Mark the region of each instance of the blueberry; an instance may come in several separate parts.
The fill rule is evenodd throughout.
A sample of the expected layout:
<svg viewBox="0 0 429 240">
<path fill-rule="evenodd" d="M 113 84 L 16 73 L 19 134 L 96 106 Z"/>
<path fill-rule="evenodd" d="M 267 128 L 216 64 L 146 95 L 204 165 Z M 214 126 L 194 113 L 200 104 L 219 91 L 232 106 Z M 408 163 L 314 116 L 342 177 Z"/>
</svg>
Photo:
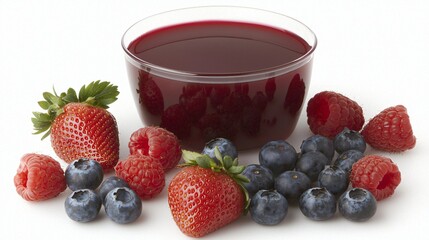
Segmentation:
<svg viewBox="0 0 429 240">
<path fill-rule="evenodd" d="M 104 174 L 101 165 L 97 161 L 90 159 L 80 158 L 82 159 L 75 160 L 67 166 L 65 173 L 65 177 L 66 181 L 68 187 L 73 191 L 80 189 L 96 189 L 101 183 L 103 179 Z"/>
<path fill-rule="evenodd" d="M 129 188 L 125 187 L 118 187 L 110 191 L 106 196 L 104 205 L 105 211 L 108 217 L 117 223 L 124 224 L 129 223 L 134 221 L 141 215 L 142 209 L 142 204 L 141 200 L 135 192 Z"/>
<path fill-rule="evenodd" d="M 357 150 L 349 150 L 340 154 L 334 162 L 333 165 L 341 169 L 347 173 L 349 174 L 352 168 L 352 165 L 364 156 L 365 155 L 361 152 Z"/>
<path fill-rule="evenodd" d="M 275 225 L 279 223 L 286 217 L 288 210 L 288 203 L 285 197 L 279 193 L 275 191 L 265 190 L 260 190 L 252 197 L 250 206 L 250 210 L 249 210 L 251 217 L 256 223 L 264 225 Z"/>
<path fill-rule="evenodd" d="M 332 166 L 328 166 L 323 170 L 321 171 L 319 175 L 318 180 L 319 187 L 323 187 L 325 188 L 330 192 L 335 195 L 338 195 L 344 193 L 347 189 L 349 184 L 349 180 L 348 175 L 346 172 L 339 168 Z"/>
<path fill-rule="evenodd" d="M 104 204 L 105 201 L 105 197 L 109 191 L 110 192 L 113 189 L 117 187 L 129 187 L 128 183 L 124 180 L 116 176 L 111 176 L 107 178 L 101 183 L 99 190 L 98 190 L 100 198 L 101 198 Z"/>
<path fill-rule="evenodd" d="M 213 159 L 216 160 L 215 153 L 215 147 L 219 147 L 218 148 L 222 156 L 229 156 L 233 159 L 237 158 L 238 157 L 238 153 L 236 148 L 234 144 L 229 140 L 225 138 L 215 138 L 206 143 L 202 152 L 202 154 L 205 154 L 209 156 Z"/>
<path fill-rule="evenodd" d="M 260 190 L 271 190 L 274 186 L 274 178 L 271 170 L 261 165 L 257 164 L 251 164 L 247 166 L 241 174 L 245 176 L 251 181 L 243 184 L 246 189 L 248 192 L 250 197 L 251 197 L 257 192 Z"/>
<path fill-rule="evenodd" d="M 102 203 L 101 199 L 94 190 L 88 189 L 81 189 L 73 192 L 66 198 L 65 205 L 65 209 L 68 216 L 73 220 L 79 222 L 88 222 L 94 220 L 97 216 L 100 210 Z"/>
<path fill-rule="evenodd" d="M 297 201 L 301 194 L 305 191 L 311 187 L 311 181 L 309 177 L 305 174 L 301 172 L 297 171 L 286 171 L 281 174 L 275 179 L 274 188 L 286 198 L 290 202 Z"/>
<path fill-rule="evenodd" d="M 333 141 L 330 139 L 326 137 L 319 135 L 313 135 L 302 142 L 301 147 L 300 145 L 301 153 L 303 154 L 307 152 L 316 151 L 322 152 L 327 158 L 330 162 L 332 159 L 335 153 Z"/>
<path fill-rule="evenodd" d="M 296 170 L 304 173 L 309 177 L 311 181 L 316 181 L 320 172 L 324 169 L 325 165 L 327 165 L 328 161 L 328 160 L 324 154 L 320 152 L 316 151 L 311 151 L 313 152 L 307 152 L 301 155 L 296 164 Z"/>
<path fill-rule="evenodd" d="M 344 193 L 343 193 L 339 199 L 338 204 L 339 212 L 347 219 L 353 221 L 365 221 L 369 219 L 376 213 L 377 207 L 377 202 L 374 196 L 368 191 L 364 189 L 360 188 L 354 188 Z"/>
<path fill-rule="evenodd" d="M 277 176 L 283 172 L 289 170 L 294 170 L 298 155 L 294 147 L 287 142 L 283 140 L 274 140 L 276 141 L 271 141 L 267 143 L 260 149 L 259 156 L 259 163 L 264 166 L 268 168 L 273 172 L 274 176 Z"/>
<path fill-rule="evenodd" d="M 365 152 L 366 148 L 366 143 L 363 136 L 358 132 L 347 128 L 346 127 L 343 131 L 337 134 L 334 140 L 334 147 L 336 151 L 340 154 L 348 150 L 353 150 L 351 149 L 357 150 L 363 153 Z"/>
<path fill-rule="evenodd" d="M 307 217 L 313 220 L 326 220 L 334 216 L 336 209 L 336 200 L 334 195 L 324 188 L 315 187 L 307 190 L 300 196 L 299 202 L 299 206 L 302 213 Z"/>
</svg>

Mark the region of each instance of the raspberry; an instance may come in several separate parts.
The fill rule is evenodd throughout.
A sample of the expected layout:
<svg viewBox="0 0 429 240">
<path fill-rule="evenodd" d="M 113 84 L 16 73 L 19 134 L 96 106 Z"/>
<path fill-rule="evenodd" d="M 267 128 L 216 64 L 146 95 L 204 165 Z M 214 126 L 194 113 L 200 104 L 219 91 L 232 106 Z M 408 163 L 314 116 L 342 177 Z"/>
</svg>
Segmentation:
<svg viewBox="0 0 429 240">
<path fill-rule="evenodd" d="M 158 127 L 152 126 L 141 128 L 131 134 L 129 145 L 130 154 L 138 154 L 147 155 L 155 159 L 158 159 L 162 165 L 165 171 L 169 170 L 175 167 L 180 160 L 182 154 L 181 149 L 178 138 L 172 133 L 165 129 Z"/>
<path fill-rule="evenodd" d="M 66 189 L 66 183 L 64 173 L 59 163 L 50 156 L 39 154 L 32 153 L 24 155 L 21 159 L 20 165 L 14 178 L 14 182 L 18 194 L 28 201 L 37 201 L 49 199 L 57 196 Z"/>
<path fill-rule="evenodd" d="M 137 154 L 133 155 L 129 155 L 127 159 L 118 162 L 118 163 L 115 167 L 116 176 L 125 180 L 132 189 L 143 199 L 149 199 L 154 197 L 160 193 L 163 189 L 165 185 L 165 176 L 164 172 L 163 167 L 159 161 L 149 156 Z"/>
<path fill-rule="evenodd" d="M 369 121 L 362 130 L 362 134 L 368 144 L 374 148 L 381 150 L 392 152 L 399 152 L 411 149 L 416 145 L 416 137 L 414 136 L 409 117 L 407 113 L 407 109 L 403 105 L 398 105 L 385 109 Z"/>
<path fill-rule="evenodd" d="M 401 174 L 396 164 L 390 159 L 386 157 L 375 155 L 367 155 L 352 165 L 352 169 L 350 175 L 350 181 L 354 188 L 362 188 L 366 189 L 372 193 L 378 201 L 386 198 L 392 195 L 394 191 L 399 184 L 401 180 Z"/>
<path fill-rule="evenodd" d="M 341 94 L 330 91 L 324 91 L 317 94 L 309 100 L 307 108 L 307 115 L 308 119 L 307 121 L 311 130 L 315 134 L 319 134 L 331 138 L 335 137 L 339 133 L 346 127 L 351 130 L 360 131 L 364 123 L 364 118 L 362 109 L 356 102 Z"/>
</svg>

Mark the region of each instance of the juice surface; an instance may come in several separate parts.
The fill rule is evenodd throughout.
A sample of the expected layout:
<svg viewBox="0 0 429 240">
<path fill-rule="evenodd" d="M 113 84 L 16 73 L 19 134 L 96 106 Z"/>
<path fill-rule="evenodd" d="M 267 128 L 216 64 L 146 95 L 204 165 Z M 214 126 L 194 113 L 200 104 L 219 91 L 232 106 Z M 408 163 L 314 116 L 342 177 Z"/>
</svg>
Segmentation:
<svg viewBox="0 0 429 240">
<path fill-rule="evenodd" d="M 252 23 L 221 21 L 204 21 L 180 24 L 161 28 L 147 33 L 139 37 L 129 45 L 129 51 L 142 60 L 162 67 L 190 73 L 209 75 L 238 74 L 272 68 L 295 60 L 308 52 L 310 48 L 304 40 L 290 32 L 280 29 Z"/>
<path fill-rule="evenodd" d="M 127 66 L 130 83 L 137 108 L 144 125 L 158 125 L 174 133 L 181 141 L 182 147 L 200 151 L 206 142 L 217 137 L 223 137 L 232 140 L 239 150 L 260 147 L 268 141 L 287 138 L 295 128 L 310 81 L 312 59 L 291 72 L 273 74 L 276 71 L 267 71 L 266 78 L 238 82 L 206 81 L 193 82 L 161 76 L 150 66 L 141 66 L 128 62 Z M 296 35 L 284 30 L 252 23 L 213 21 L 187 23 L 160 28 L 144 34 L 134 40 L 128 47 L 129 51 L 140 59 L 158 67 L 189 73 L 197 77 L 204 76 L 242 75 L 272 69 L 298 59 L 312 49 L 305 41 Z"/>
</svg>

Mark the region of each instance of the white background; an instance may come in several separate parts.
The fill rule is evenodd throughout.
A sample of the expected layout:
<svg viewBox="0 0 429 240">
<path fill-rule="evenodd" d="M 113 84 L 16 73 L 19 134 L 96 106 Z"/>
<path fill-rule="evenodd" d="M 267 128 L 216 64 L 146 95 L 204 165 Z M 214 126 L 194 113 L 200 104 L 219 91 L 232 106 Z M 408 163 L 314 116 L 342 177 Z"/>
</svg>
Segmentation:
<svg viewBox="0 0 429 240">
<path fill-rule="evenodd" d="M 110 107 L 118 122 L 121 144 L 121 158 L 127 157 L 127 145 L 130 134 L 142 126 L 134 107 L 127 80 L 120 40 L 123 33 L 130 25 L 144 17 L 163 11 L 190 6 L 232 4 L 231 1 L 107 1 L 45 1 L 10 1 L 0 0 L 0 40 L 1 122 L 0 213 L 2 239 L 146 239 L 187 239 L 176 226 L 170 215 L 166 197 L 166 189 L 155 199 L 143 202 L 143 213 L 137 222 L 127 225 L 118 225 L 109 220 L 102 210 L 98 220 L 85 224 L 74 222 L 68 218 L 64 211 L 63 203 L 70 190 L 51 200 L 40 202 L 27 202 L 16 193 L 13 178 L 22 155 L 31 152 L 47 154 L 57 158 L 50 146 L 49 138 L 40 142 L 40 136 L 32 135 L 31 112 L 40 110 L 36 102 L 42 99 L 42 92 L 51 90 L 53 86 L 60 92 L 69 87 L 77 88 L 94 80 L 107 80 L 119 86 L 120 93 L 119 100 Z M 312 81 L 308 96 L 324 90 L 333 90 L 348 96 L 358 102 L 363 108 L 367 120 L 385 108 L 399 104 L 407 106 L 417 140 L 415 149 L 399 154 L 388 154 L 369 149 L 368 153 L 382 154 L 392 158 L 398 165 L 402 173 L 402 181 L 395 194 L 390 198 L 379 202 L 377 214 L 369 221 L 362 223 L 349 222 L 338 215 L 329 221 L 317 222 L 305 218 L 296 207 L 290 207 L 288 216 L 280 225 L 269 227 L 257 225 L 247 216 L 220 230 L 205 237 L 205 239 L 281 239 L 380 239 L 399 238 L 404 239 L 425 238 L 429 224 L 429 195 L 428 178 L 429 160 L 427 156 L 428 138 L 428 126 L 427 89 L 425 84 L 429 77 L 429 7 L 423 1 L 369 1 L 327 0 L 275 1 L 265 0 L 261 1 L 234 1 L 234 5 L 255 7 L 279 12 L 296 18 L 308 25 L 317 35 L 319 43 L 315 56 Z M 310 135 L 304 110 L 296 130 L 288 140 L 298 149 L 302 140 Z M 245 163 L 257 162 L 255 151 L 239 153 Z M 167 174 L 167 184 L 173 175 L 174 171 Z"/>
</svg>

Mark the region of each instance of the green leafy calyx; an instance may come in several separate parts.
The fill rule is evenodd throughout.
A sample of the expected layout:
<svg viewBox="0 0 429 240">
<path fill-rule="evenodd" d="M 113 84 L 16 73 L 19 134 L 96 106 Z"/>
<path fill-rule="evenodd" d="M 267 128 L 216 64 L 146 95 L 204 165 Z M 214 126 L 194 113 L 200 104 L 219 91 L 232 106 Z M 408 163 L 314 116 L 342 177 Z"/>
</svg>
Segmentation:
<svg viewBox="0 0 429 240">
<path fill-rule="evenodd" d="M 241 174 L 244 170 L 246 166 L 239 165 L 238 158 L 233 159 L 229 155 L 222 156 L 222 155 L 216 146 L 214 151 L 216 159 L 216 161 L 207 155 L 199 153 L 186 150 L 182 150 L 182 156 L 185 162 L 179 166 L 181 167 L 192 166 L 198 166 L 203 168 L 210 169 L 215 172 L 222 172 L 228 175 L 240 186 L 245 196 L 245 205 L 244 212 L 246 213 L 248 209 L 250 202 L 249 194 L 244 186 L 244 183 L 248 183 L 249 179 L 245 176 Z"/>
<path fill-rule="evenodd" d="M 39 106 L 46 112 L 33 112 L 32 121 L 34 129 L 34 134 L 38 134 L 45 133 L 42 138 L 43 139 L 49 135 L 51 131 L 51 126 L 56 117 L 63 113 L 63 107 L 69 103 L 84 103 L 105 109 L 107 109 L 108 105 L 116 101 L 119 94 L 118 87 L 106 81 L 97 80 L 81 87 L 78 95 L 74 89 L 70 88 L 66 91 L 58 95 L 54 88 L 52 93 L 48 92 L 44 92 L 43 95 L 44 100 L 38 102 Z"/>
</svg>

